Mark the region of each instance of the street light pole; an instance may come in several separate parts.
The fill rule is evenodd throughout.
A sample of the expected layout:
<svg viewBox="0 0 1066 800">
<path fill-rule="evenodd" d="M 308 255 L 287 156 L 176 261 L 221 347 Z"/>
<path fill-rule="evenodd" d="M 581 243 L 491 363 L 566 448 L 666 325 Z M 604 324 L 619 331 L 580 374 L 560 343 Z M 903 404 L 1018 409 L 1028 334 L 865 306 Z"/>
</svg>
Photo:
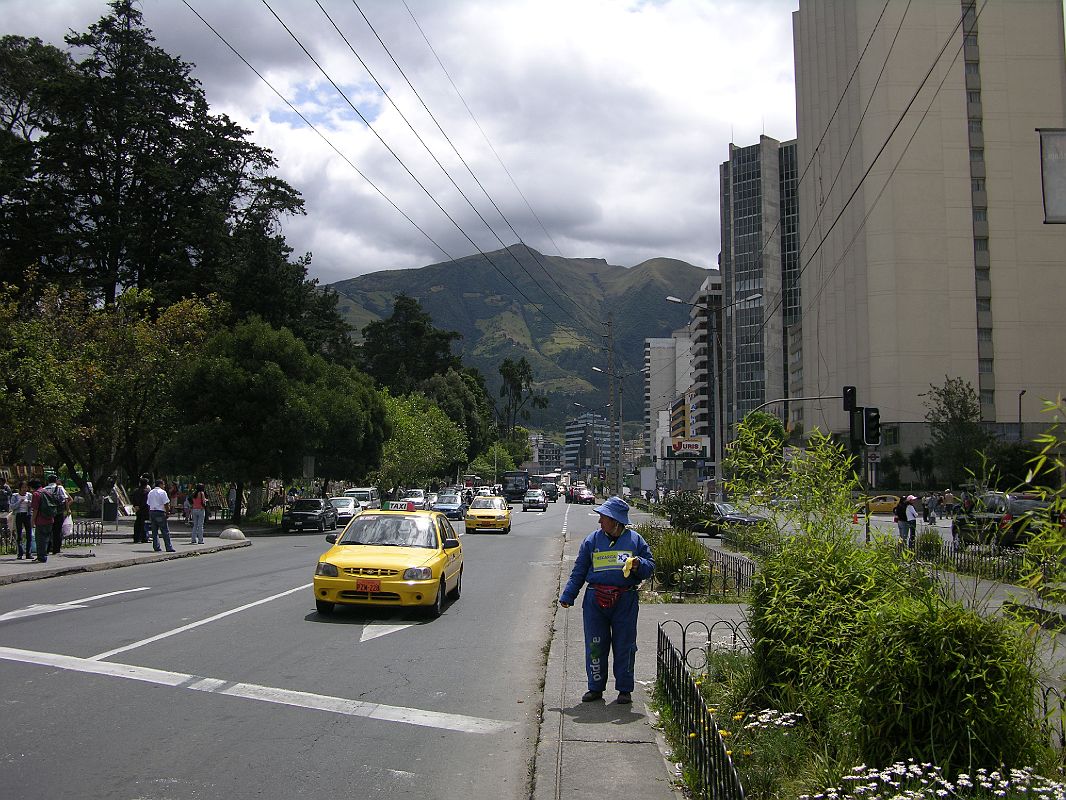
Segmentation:
<svg viewBox="0 0 1066 800">
<path fill-rule="evenodd" d="M 1027 390 L 1023 389 L 1019 391 L 1018 398 L 1018 441 L 1022 441 L 1023 436 L 1022 433 L 1022 397 L 1026 394 Z"/>
</svg>

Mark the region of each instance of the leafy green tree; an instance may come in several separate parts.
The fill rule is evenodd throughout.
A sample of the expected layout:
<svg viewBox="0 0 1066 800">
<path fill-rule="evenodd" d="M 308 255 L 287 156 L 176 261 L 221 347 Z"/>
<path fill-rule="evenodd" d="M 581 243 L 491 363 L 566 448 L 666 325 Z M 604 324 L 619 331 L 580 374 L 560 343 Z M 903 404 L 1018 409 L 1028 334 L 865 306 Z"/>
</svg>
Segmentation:
<svg viewBox="0 0 1066 800">
<path fill-rule="evenodd" d="M 463 430 L 467 438 L 467 460 L 472 459 L 487 447 L 492 437 L 490 400 L 482 387 L 469 371 L 450 369 L 446 373 L 433 375 L 419 385 L 419 391 L 441 409 L 448 418 Z"/>
<path fill-rule="evenodd" d="M 181 427 L 166 455 L 168 464 L 182 471 L 236 482 L 239 498 L 246 483 L 258 483 L 273 475 L 288 478 L 302 473 L 305 457 L 312 456 L 337 477 L 355 477 L 375 467 L 389 428 L 385 404 L 360 373 L 341 368 L 308 351 L 306 345 L 287 329 L 275 329 L 256 317 L 215 334 L 196 357 L 186 360 L 174 393 Z"/>
<path fill-rule="evenodd" d="M 786 433 L 783 425 L 777 417 L 758 410 L 747 415 L 739 425 L 735 442 L 731 445 L 725 459 L 726 474 L 730 476 L 726 483 L 730 494 L 746 494 L 756 491 L 755 487 L 765 491 L 767 483 L 772 486 L 781 480 L 785 473 L 784 445 L 786 440 Z M 771 490 L 771 496 L 781 496 L 774 494 L 776 490 Z"/>
<path fill-rule="evenodd" d="M 359 350 L 360 367 L 395 396 L 411 393 L 433 375 L 446 373 L 450 369 L 461 370 L 460 360 L 451 353 L 452 343 L 460 338 L 460 334 L 435 328 L 429 315 L 423 311 L 418 301 L 402 293 L 396 299 L 392 313 L 388 318 L 370 323 L 361 330 L 364 340 Z"/>
<path fill-rule="evenodd" d="M 548 407 L 549 401 L 546 396 L 536 394 L 533 388 L 533 370 L 524 355 L 517 361 L 507 358 L 499 366 L 502 383 L 499 394 L 503 401 L 500 417 L 503 435 L 505 439 L 513 440 L 518 419 L 529 420 L 530 408 L 544 409 Z"/>
<path fill-rule="evenodd" d="M 923 394 L 927 411 L 925 417 L 930 426 L 932 457 L 933 463 L 942 478 L 952 486 L 961 486 L 967 475 L 976 471 L 981 463 L 979 453 L 989 445 L 989 435 L 981 424 L 980 402 L 976 391 L 970 383 L 962 378 L 952 378 L 946 375 L 943 386 L 930 385 L 930 390 Z"/>
<path fill-rule="evenodd" d="M 907 458 L 907 463 L 911 470 L 917 475 L 919 484 L 925 487 L 931 487 L 935 482 L 935 459 L 933 447 L 919 445 L 913 449 Z"/>
<path fill-rule="evenodd" d="M 1030 463 L 1039 456 L 1040 448 L 1032 443 L 1012 441 L 991 440 L 985 452 L 990 463 L 995 466 L 996 480 L 994 487 L 1003 490 L 1014 490 L 1029 483 Z"/>
<path fill-rule="evenodd" d="M 423 395 L 393 396 L 381 389 L 380 394 L 391 429 L 391 434 L 385 443 L 381 466 L 376 475 L 376 483 L 384 489 L 417 486 L 455 474 L 455 470 L 464 464 L 467 444 L 465 436 L 460 427 L 447 418 L 441 410 Z"/>
<path fill-rule="evenodd" d="M 470 471 L 481 476 L 486 480 L 491 479 L 495 481 L 500 472 L 516 469 L 516 464 L 506 447 L 501 442 L 494 442 L 485 452 L 478 455 L 471 463 L 469 467 Z"/>
</svg>

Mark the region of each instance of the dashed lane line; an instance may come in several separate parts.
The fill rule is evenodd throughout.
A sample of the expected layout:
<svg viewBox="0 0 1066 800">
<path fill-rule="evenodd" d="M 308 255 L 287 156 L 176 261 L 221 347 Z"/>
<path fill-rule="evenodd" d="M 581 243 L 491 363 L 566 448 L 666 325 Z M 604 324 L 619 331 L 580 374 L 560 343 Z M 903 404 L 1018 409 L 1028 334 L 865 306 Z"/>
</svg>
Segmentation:
<svg viewBox="0 0 1066 800">
<path fill-rule="evenodd" d="M 481 734 L 498 733 L 515 728 L 513 723 L 493 719 L 366 702 L 331 696 L 226 680 L 118 663 L 4 647 L 0 647 L 0 660 L 11 661 L 52 667 L 77 672 L 107 676 L 178 688 L 344 715 L 460 732 Z"/>
</svg>

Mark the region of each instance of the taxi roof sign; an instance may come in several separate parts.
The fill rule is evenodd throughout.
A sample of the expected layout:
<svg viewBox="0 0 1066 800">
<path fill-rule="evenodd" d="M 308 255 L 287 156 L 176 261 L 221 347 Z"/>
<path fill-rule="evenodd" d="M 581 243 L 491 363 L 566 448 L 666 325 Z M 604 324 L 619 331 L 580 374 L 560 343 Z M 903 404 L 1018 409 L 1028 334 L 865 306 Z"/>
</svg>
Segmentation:
<svg viewBox="0 0 1066 800">
<path fill-rule="evenodd" d="M 414 503 L 410 501 L 388 501 L 386 504 L 386 510 L 397 511 L 415 511 Z"/>
</svg>

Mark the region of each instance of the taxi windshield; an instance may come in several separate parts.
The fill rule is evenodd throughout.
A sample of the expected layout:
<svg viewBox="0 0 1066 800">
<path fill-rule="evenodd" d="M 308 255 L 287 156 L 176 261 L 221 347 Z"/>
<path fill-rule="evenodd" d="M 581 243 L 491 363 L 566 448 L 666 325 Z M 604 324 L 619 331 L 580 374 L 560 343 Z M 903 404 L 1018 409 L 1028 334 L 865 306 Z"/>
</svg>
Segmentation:
<svg viewBox="0 0 1066 800">
<path fill-rule="evenodd" d="M 503 507 L 503 502 L 501 498 L 487 497 L 473 498 L 470 508 L 475 509 L 494 509 L 501 510 Z"/>
<path fill-rule="evenodd" d="M 371 515 L 365 513 L 354 518 L 337 544 L 344 545 L 364 545 L 433 548 L 437 548 L 437 539 L 432 519 L 424 516 L 408 515 Z"/>
</svg>

